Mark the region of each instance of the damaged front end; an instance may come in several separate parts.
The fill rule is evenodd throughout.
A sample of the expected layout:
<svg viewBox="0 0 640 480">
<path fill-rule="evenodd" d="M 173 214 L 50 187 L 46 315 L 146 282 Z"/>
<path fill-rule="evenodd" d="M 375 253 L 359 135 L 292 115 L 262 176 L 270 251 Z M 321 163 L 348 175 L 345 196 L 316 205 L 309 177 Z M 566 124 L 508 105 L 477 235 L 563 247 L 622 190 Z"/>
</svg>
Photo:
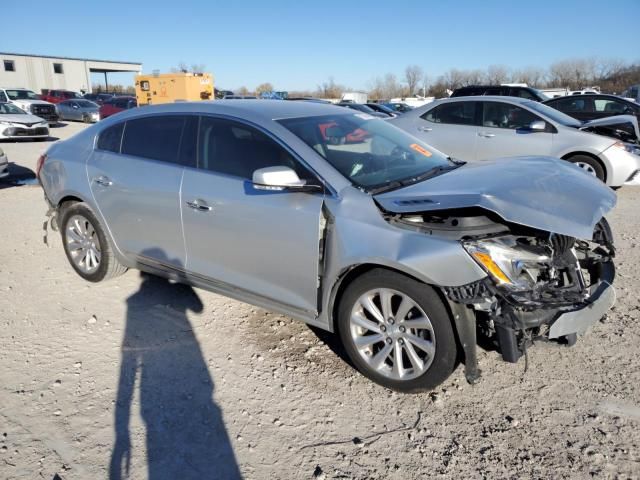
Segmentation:
<svg viewBox="0 0 640 480">
<path fill-rule="evenodd" d="M 576 337 L 601 318 L 611 307 L 616 299 L 613 287 L 615 250 L 611 230 L 604 216 L 597 224 L 590 240 L 584 240 L 505 222 L 497 216 L 476 211 L 463 212 L 430 212 L 418 214 L 396 214 L 387 219 L 404 228 L 412 228 L 431 235 L 455 237 L 467 252 L 488 275 L 485 279 L 461 286 L 441 288 L 450 302 L 465 355 L 466 377 L 472 383 L 480 376 L 475 355 L 475 331 L 470 331 L 469 323 L 475 324 L 482 339 L 499 349 L 505 361 L 515 362 L 526 353 L 527 346 L 537 339 L 554 340 L 572 344 Z"/>
</svg>

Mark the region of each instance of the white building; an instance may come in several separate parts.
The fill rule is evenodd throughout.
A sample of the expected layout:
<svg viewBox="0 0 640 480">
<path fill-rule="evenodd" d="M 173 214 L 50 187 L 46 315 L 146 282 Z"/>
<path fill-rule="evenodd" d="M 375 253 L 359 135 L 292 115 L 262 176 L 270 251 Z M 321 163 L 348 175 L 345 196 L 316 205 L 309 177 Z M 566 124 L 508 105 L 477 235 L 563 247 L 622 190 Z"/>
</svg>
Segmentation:
<svg viewBox="0 0 640 480">
<path fill-rule="evenodd" d="M 108 73 L 117 72 L 134 72 L 139 75 L 142 70 L 142 64 L 135 62 L 107 61 L 90 59 L 49 56 L 0 52 L 0 87 L 21 87 L 30 89 L 38 93 L 43 89 L 61 89 L 87 93 L 91 91 L 91 73 L 103 73 L 108 91 Z"/>
</svg>

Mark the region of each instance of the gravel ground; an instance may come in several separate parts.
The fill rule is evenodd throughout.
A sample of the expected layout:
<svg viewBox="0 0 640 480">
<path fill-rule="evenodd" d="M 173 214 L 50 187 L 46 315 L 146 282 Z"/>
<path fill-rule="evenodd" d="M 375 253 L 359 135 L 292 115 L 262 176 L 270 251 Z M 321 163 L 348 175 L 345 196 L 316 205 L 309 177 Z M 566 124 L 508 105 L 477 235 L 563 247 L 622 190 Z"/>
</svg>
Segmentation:
<svg viewBox="0 0 640 480">
<path fill-rule="evenodd" d="M 0 479 L 192 478 L 323 478 L 327 479 L 486 478 L 640 478 L 640 360 L 637 352 L 640 341 L 640 234 L 640 188 L 619 189 L 619 204 L 610 217 L 618 245 L 617 306 L 572 348 L 540 343 L 529 350 L 529 368 L 503 363 L 495 352 L 479 352 L 483 380 L 473 387 L 465 383 L 461 367 L 436 391 L 417 395 L 401 395 L 378 387 L 357 374 L 304 324 L 205 291 L 171 283 L 133 271 L 103 285 L 84 282 L 67 263 L 57 234 L 48 249 L 41 240 L 45 206 L 39 186 L 0 187 L 0 366 Z M 32 171 L 44 143 L 1 143 L 11 161 Z M 78 123 L 51 130 L 53 135 L 63 138 L 85 127 Z"/>
</svg>

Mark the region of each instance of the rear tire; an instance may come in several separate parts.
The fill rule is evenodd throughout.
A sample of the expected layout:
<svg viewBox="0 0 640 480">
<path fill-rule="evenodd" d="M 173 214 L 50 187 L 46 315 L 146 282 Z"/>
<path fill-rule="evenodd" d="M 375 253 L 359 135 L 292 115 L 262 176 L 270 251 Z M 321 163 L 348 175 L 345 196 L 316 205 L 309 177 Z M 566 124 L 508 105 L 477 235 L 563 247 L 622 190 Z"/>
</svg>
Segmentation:
<svg viewBox="0 0 640 480">
<path fill-rule="evenodd" d="M 433 389 L 449 377 L 457 365 L 458 351 L 450 316 L 443 302 L 432 287 L 399 273 L 383 269 L 375 269 L 354 280 L 345 290 L 338 307 L 338 330 L 345 350 L 355 366 L 364 376 L 389 389 L 404 392 L 416 392 Z"/>
<path fill-rule="evenodd" d="M 84 279 L 91 282 L 100 282 L 124 274 L 128 269 L 117 260 L 114 254 L 113 249 L 103 229 L 95 215 L 86 203 L 79 202 L 62 206 L 61 219 L 59 224 L 65 253 L 72 267 Z"/>
<path fill-rule="evenodd" d="M 597 160 L 592 157 L 585 155 L 575 155 L 566 159 L 570 162 L 575 164 L 586 171 L 588 173 L 594 176 L 603 182 L 605 181 L 605 172 L 603 166 Z"/>
</svg>

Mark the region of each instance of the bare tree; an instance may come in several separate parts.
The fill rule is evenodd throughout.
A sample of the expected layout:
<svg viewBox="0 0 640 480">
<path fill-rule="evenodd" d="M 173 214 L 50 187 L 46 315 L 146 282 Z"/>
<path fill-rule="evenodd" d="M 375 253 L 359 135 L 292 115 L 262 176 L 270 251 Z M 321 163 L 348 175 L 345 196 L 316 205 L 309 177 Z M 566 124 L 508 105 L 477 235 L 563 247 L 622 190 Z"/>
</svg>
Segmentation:
<svg viewBox="0 0 640 480">
<path fill-rule="evenodd" d="M 255 90 L 257 95 L 259 95 L 264 92 L 270 92 L 274 90 L 274 88 L 272 84 L 268 82 L 266 82 L 257 86 Z"/>
<path fill-rule="evenodd" d="M 189 70 L 193 73 L 204 73 L 206 66 L 205 64 L 192 64 L 191 66 L 191 70 Z"/>
<path fill-rule="evenodd" d="M 342 94 L 345 89 L 344 86 L 340 85 L 335 82 L 333 77 L 329 77 L 329 79 L 318 86 L 317 95 L 322 98 L 330 98 L 334 99 L 337 98 L 341 98 Z"/>
<path fill-rule="evenodd" d="M 541 87 L 544 85 L 546 74 L 545 70 L 541 68 L 533 66 L 528 66 L 516 71 L 512 72 L 511 77 L 511 81 L 515 83 L 525 83 L 530 86 L 537 87 Z"/>
<path fill-rule="evenodd" d="M 419 86 L 420 86 L 423 79 L 424 75 L 422 68 L 416 65 L 408 65 L 405 70 L 405 75 L 404 79 L 407 84 L 408 88 L 408 95 L 410 96 L 414 94 Z"/>
<path fill-rule="evenodd" d="M 507 66 L 501 65 L 491 65 L 487 68 L 486 77 L 487 83 L 495 85 L 499 85 L 508 81 L 509 79 L 509 70 Z"/>
<path fill-rule="evenodd" d="M 249 93 L 249 91 L 246 86 L 242 86 L 237 89 L 236 89 L 235 93 L 236 93 L 239 95 L 248 95 Z"/>
</svg>

